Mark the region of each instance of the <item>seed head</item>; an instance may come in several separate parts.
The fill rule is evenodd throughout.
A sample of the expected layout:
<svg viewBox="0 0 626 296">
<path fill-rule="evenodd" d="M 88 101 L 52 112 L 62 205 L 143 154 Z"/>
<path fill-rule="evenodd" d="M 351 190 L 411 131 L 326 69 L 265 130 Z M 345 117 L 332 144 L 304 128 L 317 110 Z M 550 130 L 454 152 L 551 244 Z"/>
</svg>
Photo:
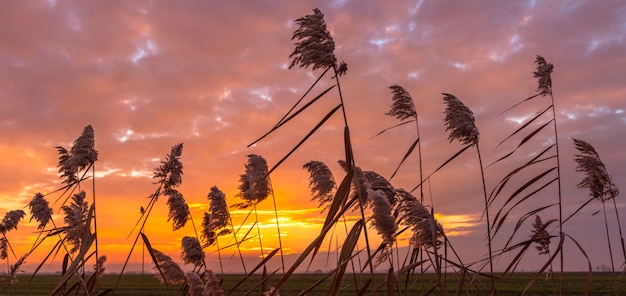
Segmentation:
<svg viewBox="0 0 626 296">
<path fill-rule="evenodd" d="M 332 201 L 334 191 L 336 187 L 336 183 L 331 171 L 323 162 L 317 161 L 310 161 L 302 166 L 310 173 L 309 180 L 309 187 L 313 196 L 311 200 L 319 200 L 319 208 L 325 209 L 326 205 Z"/>
<path fill-rule="evenodd" d="M 395 233 L 397 229 L 394 216 L 392 214 L 392 207 L 385 193 L 380 190 L 367 189 L 368 199 L 372 208 L 372 224 L 383 239 L 383 243 L 389 246 L 395 241 Z"/>
<path fill-rule="evenodd" d="M 474 144 L 478 143 L 479 136 L 479 132 L 475 124 L 475 119 L 472 111 L 461 102 L 458 98 L 451 94 L 443 93 L 444 97 L 444 102 L 446 105 L 444 121 L 446 125 L 446 131 L 451 131 L 448 138 L 450 142 L 457 140 L 465 145 Z"/>
<path fill-rule="evenodd" d="M 550 246 L 550 242 L 551 238 L 544 226 L 544 224 L 539 216 L 535 214 L 535 220 L 533 226 L 531 238 L 536 240 L 536 244 L 535 248 L 539 253 L 540 255 L 545 254 L 549 254 Z"/>
<path fill-rule="evenodd" d="M 5 215 L 2 220 L 2 222 L 0 225 L 0 233 L 5 233 L 14 229 L 17 229 L 17 226 L 20 220 L 25 216 L 25 212 L 22 210 L 11 210 L 13 211 L 8 211 Z"/>
<path fill-rule="evenodd" d="M 90 233 L 90 225 L 86 224 L 89 208 L 88 202 L 84 201 L 86 196 L 85 191 L 81 191 L 78 193 L 73 195 L 71 201 L 70 205 L 66 205 L 61 208 L 65 214 L 64 221 L 67 225 L 67 227 L 65 231 L 66 235 L 65 239 L 72 247 L 70 251 L 72 253 L 79 249 L 84 236 Z"/>
<path fill-rule="evenodd" d="M 28 205 L 31 215 L 30 222 L 34 219 L 39 223 L 38 229 L 44 229 L 48 222 L 52 219 L 52 215 L 53 211 L 49 206 L 48 202 L 41 193 L 37 193 Z"/>
<path fill-rule="evenodd" d="M 324 16 L 319 9 L 315 8 L 312 14 L 299 18 L 294 22 L 300 27 L 293 33 L 292 40 L 297 40 L 295 44 L 296 47 L 289 57 L 293 59 L 289 67 L 289 69 L 297 65 L 302 68 L 307 68 L 311 65 L 313 70 L 320 68 L 325 69 L 329 67 L 336 67 L 337 61 L 334 53 L 335 45 L 334 41 L 326 27 Z M 347 69 L 347 65 L 340 69 Z"/>
<path fill-rule="evenodd" d="M 157 184 L 161 185 L 162 191 L 161 193 L 167 196 L 172 195 L 178 186 L 182 183 L 183 167 L 182 163 L 180 160 L 182 153 L 183 144 L 182 143 L 175 145 L 171 148 L 171 152 L 166 156 L 164 161 L 161 161 L 161 165 L 156 169 L 155 169 L 153 178 L 158 179 Z"/>
<path fill-rule="evenodd" d="M 411 240 L 411 244 L 416 248 L 423 247 L 427 248 L 440 245 L 441 243 L 440 238 L 443 237 L 444 232 L 442 226 L 435 220 L 433 216 L 419 200 L 408 192 L 403 189 L 397 189 L 397 194 L 400 198 L 399 213 L 399 217 L 402 225 L 410 226 L 414 234 Z"/>
<path fill-rule="evenodd" d="M 157 271 L 155 277 L 162 283 L 166 282 L 171 284 L 182 283 L 185 281 L 184 273 L 178 264 L 173 261 L 171 257 L 153 248 L 153 252 L 156 260 L 154 270 Z M 157 265 L 161 270 L 163 277 L 158 271 Z"/>
<path fill-rule="evenodd" d="M 169 197 L 167 203 L 169 208 L 168 221 L 172 220 L 172 225 L 174 231 L 179 229 L 183 227 L 186 223 L 190 214 L 189 212 L 189 208 L 184 199 L 182 195 L 178 191 L 174 191 Z"/>
<path fill-rule="evenodd" d="M 245 173 L 240 176 L 240 183 L 238 196 L 244 199 L 244 203 L 237 205 L 241 208 L 247 208 L 260 202 L 267 198 L 271 193 L 271 189 L 268 172 L 268 168 L 265 158 L 255 154 L 250 154 L 248 157 L 248 161 L 245 167 Z"/>
<path fill-rule="evenodd" d="M 402 87 L 398 85 L 393 85 L 389 87 L 392 91 L 393 96 L 392 97 L 393 102 L 390 111 L 384 114 L 397 118 L 402 121 L 410 118 L 417 119 L 417 115 L 411 94 Z"/>
<path fill-rule="evenodd" d="M 74 142 L 72 147 L 69 151 L 63 147 L 59 146 L 57 148 L 59 155 L 59 161 L 58 165 L 61 178 L 65 178 L 64 183 L 71 184 L 78 181 L 77 173 L 83 170 L 94 163 L 97 159 L 98 153 L 94 148 L 95 144 L 94 137 L 94 131 L 91 125 L 87 125 L 84 129 L 81 135 Z"/>
<path fill-rule="evenodd" d="M 619 193 L 619 189 L 613 182 L 598 154 L 592 145 L 582 140 L 577 139 L 573 139 L 576 148 L 581 154 L 575 156 L 575 160 L 578 165 L 576 169 L 577 172 L 582 172 L 586 175 L 578 185 L 579 188 L 589 188 L 591 196 L 603 202 L 616 197 Z"/>
<path fill-rule="evenodd" d="M 182 240 L 182 252 L 181 256 L 185 264 L 191 263 L 196 267 L 200 266 L 204 264 L 204 258 L 205 256 L 203 251 L 197 238 L 189 236 L 185 236 Z"/>
<path fill-rule="evenodd" d="M 537 64 L 537 70 L 533 73 L 535 78 L 538 78 L 538 86 L 537 90 L 543 95 L 550 94 L 552 93 L 551 86 L 552 85 L 551 78 L 551 74 L 553 70 L 553 64 L 548 63 L 543 57 L 537 55 L 536 57 L 535 64 Z"/>
</svg>

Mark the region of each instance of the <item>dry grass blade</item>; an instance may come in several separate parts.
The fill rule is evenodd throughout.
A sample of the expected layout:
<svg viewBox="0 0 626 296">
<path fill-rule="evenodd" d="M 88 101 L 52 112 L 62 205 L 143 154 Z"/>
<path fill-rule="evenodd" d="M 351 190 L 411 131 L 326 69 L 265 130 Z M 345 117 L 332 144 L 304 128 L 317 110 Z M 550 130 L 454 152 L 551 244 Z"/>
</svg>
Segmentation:
<svg viewBox="0 0 626 296">
<path fill-rule="evenodd" d="M 268 280 L 280 270 L 281 269 L 277 269 L 275 270 L 267 276 L 265 271 L 264 269 L 264 274 L 263 279 L 250 288 L 249 290 L 242 294 L 243 295 L 249 295 L 253 293 L 255 289 L 259 287 L 259 286 L 263 286 L 262 291 L 267 291 L 264 287 Z M 273 296 L 274 294 L 268 292 L 268 294 Z M 266 295 L 266 293 L 263 293 L 263 295 Z M 273 290 L 276 291 L 278 290 Z"/>
<path fill-rule="evenodd" d="M 351 260 L 351 256 L 354 249 L 360 237 L 361 230 L 364 225 L 364 221 L 361 219 L 356 222 L 347 236 L 343 245 L 339 258 L 339 263 L 347 262 Z M 338 270 L 335 274 L 326 295 L 337 295 L 342 280 L 345 273 L 346 265 L 343 263 L 343 267 Z"/>
<path fill-rule="evenodd" d="M 552 122 L 555 120 L 551 118 L 551 120 L 545 123 L 541 126 L 532 132 L 523 139 L 522 140 L 514 150 L 508 153 L 492 163 L 492 164 L 489 165 L 492 165 L 505 159 L 512 155 L 522 146 L 531 139 L 538 133 Z"/>
<path fill-rule="evenodd" d="M 396 174 L 404 162 L 411 154 L 414 150 L 419 141 L 419 137 L 418 139 L 416 139 L 405 154 L 401 161 L 398 165 L 389 179 L 391 180 Z"/>
<path fill-rule="evenodd" d="M 332 275 L 333 275 L 340 269 L 348 263 L 361 252 L 359 251 L 352 255 L 349 260 L 342 262 L 336 267 L 325 274 L 325 275 L 310 286 L 304 290 L 301 291 L 298 295 L 302 296 L 305 295 L 314 289 L 327 279 Z"/>
<path fill-rule="evenodd" d="M 504 247 L 504 249 L 507 249 L 509 245 L 512 241 L 514 237 L 517 232 L 528 218 L 544 210 L 554 206 L 558 205 L 558 203 L 552 203 L 554 204 L 547 205 L 533 210 L 525 214 L 521 217 L 518 220 L 507 242 Z"/>
<path fill-rule="evenodd" d="M 522 294 L 523 296 L 526 292 L 533 284 L 543 273 L 551 264 L 557 256 L 561 253 L 564 241 L 565 235 L 565 233 L 561 233 L 559 243 L 554 253 L 550 258 L 535 275 L 527 285 L 523 291 Z M 588 258 L 585 253 L 586 258 L 587 257 L 588 260 Z M 528 244 L 529 248 L 530 244 Z"/>
<path fill-rule="evenodd" d="M 351 142 L 350 133 L 347 124 L 344 128 L 344 143 L 345 159 L 346 165 L 345 169 L 347 173 L 348 172 L 352 171 L 352 167 L 354 163 L 353 152 Z"/>
<path fill-rule="evenodd" d="M 588 266 L 588 273 L 586 286 L 584 295 L 588 295 L 591 286 L 593 269 L 591 264 L 590 259 L 582 246 L 571 236 L 565 233 L 563 234 L 568 237 L 575 243 L 579 250 L 584 256 L 587 260 Z"/>
<path fill-rule="evenodd" d="M 90 234 L 85 234 L 81 243 L 80 250 L 78 254 L 74 259 L 70 265 L 68 266 L 67 271 L 62 277 L 59 283 L 56 287 L 51 293 L 51 295 L 56 294 L 64 288 L 66 284 L 78 270 L 79 264 L 82 264 L 84 262 L 83 259 L 87 253 L 89 249 L 95 240 L 95 236 Z"/>
<path fill-rule="evenodd" d="M 549 181 L 543 185 L 541 187 L 526 195 L 518 201 L 505 212 L 507 213 L 503 216 L 498 224 L 498 229 L 499 229 L 506 219 L 506 215 L 507 217 L 511 212 L 514 209 L 519 205 L 526 201 L 529 198 L 533 196 L 550 185 L 558 180 L 558 178 L 553 178 L 553 179 Z M 494 231 L 494 235 L 495 237 L 495 233 L 498 231 Z"/>
<path fill-rule="evenodd" d="M 495 148 L 499 147 L 499 146 L 505 142 L 510 138 L 515 135 L 519 132 L 521 131 L 537 119 L 546 112 L 550 110 L 550 109 L 554 106 L 550 105 L 542 111 L 538 113 L 535 117 L 532 118 L 516 130 L 499 143 Z"/>
<path fill-rule="evenodd" d="M 511 110 L 525 102 L 530 100 L 541 95 L 542 95 L 542 93 L 538 93 L 523 100 L 501 112 L 500 115 L 507 112 L 507 111 Z"/>
<path fill-rule="evenodd" d="M 387 288 L 387 295 L 389 296 L 393 296 L 394 294 L 394 283 L 396 282 L 395 279 L 393 268 L 390 267 L 388 271 L 386 280 Z"/>
<path fill-rule="evenodd" d="M 494 188 L 490 194 L 490 205 L 496 198 L 511 178 L 518 173 L 523 170 L 535 164 L 537 164 L 557 156 L 550 156 L 542 159 L 538 159 L 542 156 L 553 147 L 556 145 L 554 144 L 548 147 L 540 153 L 523 165 L 513 170 L 500 180 Z"/>
<path fill-rule="evenodd" d="M 247 275 L 234 285 L 228 293 L 230 295 L 244 282 L 255 272 L 260 268 L 264 266 L 280 249 L 281 248 L 277 248 L 263 258 L 263 260 L 252 269 Z M 276 290 L 278 290 L 278 287 L 276 287 Z"/>
<path fill-rule="evenodd" d="M 155 264 L 156 268 L 160 274 L 161 278 L 165 279 L 166 278 L 159 264 L 157 264 L 158 260 L 153 248 L 152 247 L 150 242 L 146 235 L 142 232 L 139 233 L 152 259 Z M 169 288 L 167 281 L 163 281 L 166 286 L 166 288 Z M 118 281 L 119 283 L 119 278 Z"/>
<path fill-rule="evenodd" d="M 361 288 L 357 293 L 356 296 L 364 296 L 372 282 L 372 278 L 368 278 L 364 285 Z"/>
<path fill-rule="evenodd" d="M 271 168 L 268 172 L 268 174 L 270 174 L 292 154 L 313 134 L 343 105 L 340 104 L 331 110 L 313 129 L 288 153 Z"/>
<path fill-rule="evenodd" d="M 315 97 L 310 101 L 302 107 L 299 109 L 293 114 L 287 117 L 287 115 L 282 119 L 269 131 L 256 140 L 246 146 L 250 147 L 266 137 L 288 122 L 299 114 L 315 102 L 322 97 L 336 86 L 337 85 L 332 85 L 332 86 L 328 88 L 324 91 Z"/>
<path fill-rule="evenodd" d="M 380 135 L 388 131 L 397 127 L 398 127 L 417 121 L 415 120 L 408 120 L 410 121 L 405 121 L 395 125 L 388 128 L 384 129 L 376 134 L 369 139 L 371 139 Z"/>
<path fill-rule="evenodd" d="M 517 196 L 523 192 L 532 185 L 534 184 L 553 171 L 556 170 L 556 167 L 552 167 L 540 174 L 531 179 L 521 186 L 515 190 L 501 207 L 497 214 L 496 215 L 493 222 L 495 223 L 497 221 L 500 214 L 508 204 L 514 200 Z"/>
<path fill-rule="evenodd" d="M 306 258 L 314 249 L 318 249 L 322 243 L 327 233 L 333 228 L 333 224 L 337 222 L 340 217 L 358 201 L 357 197 L 353 198 L 344 205 L 339 213 L 335 217 L 327 226 L 323 227 L 320 233 L 302 252 L 299 257 L 298 257 L 276 285 L 275 288 L 277 290 L 281 288 L 297 268 Z"/>
<path fill-rule="evenodd" d="M 468 149 L 476 145 L 474 144 L 476 143 L 471 143 L 463 148 L 447 160 L 436 169 L 424 180 L 410 191 L 408 192 L 412 192 L 414 191 L 421 186 L 423 185 L 421 184 L 430 178 L 430 177 L 449 163 Z"/>
</svg>

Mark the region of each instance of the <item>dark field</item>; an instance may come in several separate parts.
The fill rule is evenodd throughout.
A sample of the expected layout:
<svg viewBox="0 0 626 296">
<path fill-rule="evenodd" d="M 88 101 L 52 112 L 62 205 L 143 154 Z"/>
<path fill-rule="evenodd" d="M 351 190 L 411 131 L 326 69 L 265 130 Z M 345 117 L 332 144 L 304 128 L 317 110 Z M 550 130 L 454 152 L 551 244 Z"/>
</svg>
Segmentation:
<svg viewBox="0 0 626 296">
<path fill-rule="evenodd" d="M 124 275 L 114 295 L 180 295 L 181 285 L 170 285 L 168 290 L 165 285 L 160 284 L 152 275 Z M 61 276 L 56 275 L 38 275 L 29 283 L 29 276 L 23 275 L 19 277 L 20 282 L 7 288 L 8 283 L 3 281 L 0 295 L 48 295 L 58 282 Z M 520 295 L 534 274 L 530 273 L 518 273 L 509 279 L 501 280 L 497 287 L 499 295 Z M 280 295 L 297 295 L 320 279 L 324 275 L 312 274 L 294 274 L 280 292 Z M 565 295 L 584 295 L 587 278 L 587 273 L 566 273 L 564 279 Z M 594 273 L 589 295 L 614 295 L 612 284 L 612 278 L 610 273 Z M 541 277 L 528 290 L 527 295 L 553 295 L 558 286 L 557 278 L 554 282 Z M 488 291 L 488 282 L 483 279 L 474 285 L 467 278 L 461 295 L 486 295 Z M 255 285 L 260 282 L 261 276 L 257 275 L 250 278 L 236 289 L 231 295 L 241 295 L 246 293 Z M 350 274 L 346 274 L 339 295 L 353 295 L 357 293 L 354 287 L 354 277 Z M 228 274 L 218 276 L 223 282 L 223 288 L 227 293 L 238 281 L 242 279 L 242 275 Z M 104 275 L 100 280 L 101 289 L 113 288 L 118 279 L 118 275 Z M 448 275 L 446 288 L 449 294 L 454 295 L 457 288 L 456 275 Z M 306 295 L 326 295 L 326 289 L 332 279 L 328 279 Z M 421 286 L 420 279 L 416 277 L 407 295 L 421 295 Z M 377 274 L 380 295 L 386 295 L 385 274 Z M 435 274 L 426 274 L 424 279 L 426 287 L 432 287 L 432 282 L 436 281 Z M 622 280 L 619 287 L 619 295 L 626 295 L 626 284 Z M 276 276 L 269 280 L 268 288 L 280 279 Z M 260 295 L 260 289 L 258 288 L 249 295 Z M 398 280 L 404 292 L 404 278 Z M 439 291 L 433 291 L 432 295 L 440 295 Z M 395 295 L 399 295 L 397 288 Z"/>
</svg>

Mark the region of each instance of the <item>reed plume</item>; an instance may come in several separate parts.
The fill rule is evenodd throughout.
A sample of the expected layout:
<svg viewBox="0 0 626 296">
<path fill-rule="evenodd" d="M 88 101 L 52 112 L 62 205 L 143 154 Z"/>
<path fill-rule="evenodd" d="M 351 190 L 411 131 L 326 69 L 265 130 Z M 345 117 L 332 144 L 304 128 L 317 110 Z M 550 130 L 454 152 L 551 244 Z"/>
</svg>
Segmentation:
<svg viewBox="0 0 626 296">
<path fill-rule="evenodd" d="M 255 154 L 250 154 L 248 157 L 248 161 L 245 167 L 245 173 L 240 176 L 239 193 L 236 195 L 245 201 L 234 206 L 244 209 L 254 205 L 266 199 L 271 193 L 271 188 L 269 180 L 268 167 L 265 158 Z"/>
<path fill-rule="evenodd" d="M 44 229 L 48 222 L 51 221 L 52 217 L 53 210 L 49 206 L 48 202 L 41 193 L 36 193 L 35 195 L 28 205 L 29 209 L 31 213 L 31 217 L 29 221 L 35 220 L 35 221 L 39 222 L 37 229 L 41 230 Z"/>
<path fill-rule="evenodd" d="M 205 275 L 206 281 L 205 286 L 209 296 L 221 296 L 225 295 L 223 290 L 221 287 L 221 282 L 216 276 L 212 270 L 207 269 L 205 273 Z"/>
<path fill-rule="evenodd" d="M 172 146 L 170 153 L 166 156 L 164 161 L 161 161 L 161 165 L 155 169 L 153 177 L 154 178 L 159 180 L 154 183 L 161 185 L 160 186 L 155 195 L 157 196 L 161 194 L 168 196 L 173 195 L 176 191 L 175 187 L 179 186 L 182 182 L 183 168 L 182 162 L 180 160 L 181 154 L 182 156 L 183 143 L 181 143 L 176 145 Z"/>
<path fill-rule="evenodd" d="M 409 92 L 402 87 L 395 84 L 389 87 L 392 91 L 392 105 L 390 111 L 386 112 L 385 114 L 396 118 L 402 121 L 410 118 L 417 119 L 417 115 L 413 100 Z"/>
<path fill-rule="evenodd" d="M 168 221 L 172 220 L 172 226 L 174 231 L 184 227 L 190 215 L 189 208 L 182 195 L 182 194 L 177 191 L 173 190 L 168 199 L 167 204 L 169 208 Z"/>
<path fill-rule="evenodd" d="M 576 169 L 577 172 L 582 172 L 586 175 L 578 185 L 579 188 L 588 188 L 592 197 L 603 202 L 611 199 L 615 197 L 619 194 L 619 190 L 612 180 L 598 154 L 592 145 L 582 140 L 577 139 L 573 139 L 576 148 L 581 154 L 575 156 L 575 160 L 578 165 Z"/>
<path fill-rule="evenodd" d="M 154 257 L 156 260 L 154 270 L 157 271 L 160 269 L 162 273 L 157 272 L 155 276 L 162 284 L 166 282 L 171 284 L 182 283 L 185 281 L 184 273 L 178 264 L 173 261 L 169 256 L 155 249 L 152 249 L 154 253 Z"/>
<path fill-rule="evenodd" d="M 549 63 L 541 56 L 537 55 L 536 57 L 535 64 L 537 64 L 537 70 L 533 74 L 535 78 L 538 78 L 538 85 L 537 90 L 542 95 L 552 94 L 552 88 L 551 74 L 553 70 L 553 64 Z"/>
<path fill-rule="evenodd" d="M 392 245 L 395 240 L 395 233 L 397 229 L 394 216 L 392 214 L 392 207 L 386 195 L 383 191 L 379 190 L 367 189 L 368 196 L 368 200 L 371 205 L 372 211 L 372 226 L 374 226 L 383 239 L 383 243 L 388 246 Z"/>
<path fill-rule="evenodd" d="M 68 150 L 60 145 L 56 147 L 59 154 L 59 161 L 58 165 L 61 178 L 65 178 L 64 183 L 71 184 L 79 181 L 77 174 L 79 171 L 83 170 L 93 164 L 97 159 L 98 151 L 94 149 L 95 142 L 94 137 L 94 131 L 91 125 L 87 125 L 80 136 L 75 140 L 70 150 Z"/>
<path fill-rule="evenodd" d="M 202 281 L 202 280 L 198 274 L 194 272 L 186 272 L 185 275 L 186 281 L 189 288 L 189 292 L 190 296 L 203 296 L 208 295 L 203 282 Z"/>
<path fill-rule="evenodd" d="M 388 201 L 393 208 L 396 204 L 396 196 L 395 189 L 388 180 L 379 174 L 373 171 L 363 171 L 363 175 L 366 182 L 368 188 L 370 188 L 374 190 L 383 192 Z"/>
<path fill-rule="evenodd" d="M 208 196 L 210 201 L 211 217 L 211 227 L 213 231 L 217 232 L 217 236 L 226 235 L 232 232 L 228 227 L 230 224 L 230 213 L 229 213 L 226 201 L 226 195 L 220 190 L 215 186 L 213 186 Z"/>
<path fill-rule="evenodd" d="M 309 172 L 309 187 L 313 196 L 312 195 L 312 200 L 317 200 L 319 203 L 318 208 L 325 209 L 328 203 L 332 201 L 334 195 L 333 192 L 336 187 L 336 182 L 330 169 L 323 162 L 317 161 L 310 161 L 302 166 Z"/>
<path fill-rule="evenodd" d="M 472 111 L 461 102 L 458 98 L 451 94 L 443 93 L 444 97 L 444 101 L 446 105 L 444 122 L 446 126 L 446 131 L 450 131 L 448 139 L 451 142 L 457 140 L 465 145 L 475 144 L 478 142 L 479 132 L 475 124 L 475 119 Z"/>
<path fill-rule="evenodd" d="M 94 272 L 99 276 L 103 275 L 106 268 L 105 269 L 104 265 L 107 260 L 107 259 L 106 255 L 103 255 L 99 257 L 98 258 L 95 265 L 94 263 Z"/>
<path fill-rule="evenodd" d="M 410 241 L 411 245 L 416 248 L 426 248 L 437 247 L 442 244 L 441 238 L 444 236 L 444 231 L 440 223 L 438 223 L 429 210 L 413 195 L 401 188 L 395 190 L 399 198 L 399 204 L 398 208 L 399 212 L 399 220 L 402 225 L 409 226 L 413 232 L 413 235 Z"/>
<path fill-rule="evenodd" d="M 531 238 L 535 241 L 536 245 L 535 247 L 539 255 L 548 254 L 550 253 L 550 243 L 551 239 L 550 235 L 545 228 L 544 224 L 542 220 L 539 215 L 535 215 L 535 220 L 532 226 L 533 226 Z"/>
<path fill-rule="evenodd" d="M 5 214 L 0 225 L 0 233 L 5 234 L 5 233 L 17 228 L 19 221 L 25 216 L 25 212 L 22 210 L 12 210 L 5 213 Z"/>
<path fill-rule="evenodd" d="M 337 66 L 337 60 L 334 53 L 335 43 L 326 27 L 324 16 L 319 9 L 315 8 L 312 14 L 296 19 L 295 22 L 299 27 L 292 35 L 292 40 L 296 40 L 294 51 L 290 54 L 289 58 L 293 58 L 289 68 L 290 69 L 296 66 L 303 68 L 307 68 L 311 66 L 313 70 L 320 68 L 324 69 Z M 344 62 L 342 68 L 348 70 Z"/>
<path fill-rule="evenodd" d="M 204 261 L 205 255 L 199 242 L 197 238 L 189 236 L 185 236 L 182 240 L 182 252 L 181 257 L 184 263 L 186 264 L 190 263 L 197 267 L 204 265 Z"/>
<path fill-rule="evenodd" d="M 70 253 L 74 252 L 80 248 L 82 240 L 86 233 L 90 233 L 90 225 L 83 223 L 86 221 L 89 210 L 89 206 L 87 201 L 85 201 L 86 194 L 84 190 L 72 196 L 70 204 L 62 207 L 61 210 L 65 213 L 64 222 L 68 225 L 65 229 L 66 234 L 65 239 L 72 247 Z"/>
</svg>

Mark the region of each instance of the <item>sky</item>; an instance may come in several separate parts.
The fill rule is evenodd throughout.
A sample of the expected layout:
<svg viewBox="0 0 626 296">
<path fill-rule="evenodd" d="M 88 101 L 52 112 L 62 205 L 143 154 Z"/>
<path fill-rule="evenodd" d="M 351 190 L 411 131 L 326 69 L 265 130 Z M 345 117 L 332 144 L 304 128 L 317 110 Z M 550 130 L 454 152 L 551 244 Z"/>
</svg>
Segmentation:
<svg viewBox="0 0 626 296">
<path fill-rule="evenodd" d="M 516 147 L 523 135 L 497 145 L 549 103 L 549 96 L 535 99 L 505 112 L 508 108 L 536 93 L 535 58 L 539 54 L 555 66 L 552 77 L 558 135 L 564 216 L 569 215 L 590 198 L 587 191 L 576 187 L 584 175 L 575 170 L 573 137 L 585 140 L 596 148 L 618 188 L 626 186 L 626 104 L 626 72 L 626 5 L 621 1 L 337 1 L 31 1 L 0 1 L 0 213 L 23 208 L 28 214 L 15 231 L 5 234 L 18 256 L 28 251 L 38 233 L 25 206 L 37 192 L 50 193 L 61 186 L 57 171 L 57 146 L 70 147 L 86 125 L 93 125 L 98 156 L 95 181 L 99 248 L 108 258 L 109 271 L 119 270 L 133 243 L 132 228 L 155 188 L 151 174 L 174 144 L 183 143 L 184 181 L 179 189 L 190 206 L 194 224 L 199 225 L 208 205 L 207 195 L 213 185 L 225 192 L 228 204 L 239 203 L 237 186 L 249 153 L 263 156 L 272 167 L 318 123 L 339 100 L 335 90 L 279 130 L 251 147 L 247 146 L 270 129 L 320 75 L 320 70 L 289 68 L 296 19 L 320 9 L 336 44 L 335 55 L 348 64 L 348 73 L 340 79 L 356 164 L 389 178 L 416 136 L 414 125 L 406 125 L 373 137 L 377 133 L 400 122 L 384 114 L 391 107 L 390 85 L 402 85 L 414 99 L 419 119 L 423 169 L 426 176 L 463 147 L 457 142 L 449 142 L 444 123 L 442 92 L 454 94 L 475 113 L 487 190 L 491 191 L 503 176 L 555 141 L 553 132 L 546 129 L 508 160 L 486 167 Z M 343 120 L 338 112 L 271 175 L 286 258 L 292 261 L 319 232 L 324 215 L 310 197 L 307 172 L 301 166 L 312 159 L 325 162 L 340 181 L 344 175 L 336 161 L 343 158 Z M 477 151 L 469 150 L 432 176 L 426 188 L 426 199 L 465 262 L 475 261 L 486 254 L 486 225 L 481 218 L 484 202 Z M 564 225 L 564 231 L 583 245 L 594 267 L 609 264 L 605 231 L 600 202 L 593 202 Z M 180 262 L 180 240 L 195 233 L 191 224 L 173 232 L 167 218 L 166 198 L 160 198 L 144 230 L 154 246 Z M 269 199 L 258 207 L 265 254 L 278 247 L 273 203 Z M 412 189 L 419 183 L 418 157 L 412 154 L 391 182 L 396 188 Z M 509 218 L 514 223 L 522 214 L 550 199 L 554 203 L 558 189 L 554 183 Z M 567 270 L 586 269 L 587 262 L 570 239 L 564 244 Z M 258 239 L 252 239 L 241 245 L 248 267 L 260 260 Z M 225 271 L 241 272 L 241 263 L 233 248 L 221 251 Z M 614 256 L 623 262 L 616 235 L 615 213 L 611 203 L 608 213 Z M 334 253 L 346 231 L 336 229 L 322 251 Z M 29 257 L 22 270 L 32 271 L 48 251 L 42 248 Z M 537 269 L 546 259 L 530 253 L 520 268 Z M 146 250 L 136 247 L 130 260 L 134 269 L 138 269 Z M 248 211 L 232 211 L 235 224 L 250 228 L 251 220 L 242 222 Z M 219 270 L 216 248 L 206 250 L 209 267 Z M 334 82 L 328 74 L 313 92 L 317 94 Z M 626 204 L 619 195 L 615 203 L 624 222 Z M 320 258 L 313 268 L 331 270 L 334 266 Z M 544 221 L 559 217 L 551 210 L 541 213 Z M 520 186 L 539 170 L 511 182 Z M 45 267 L 52 271 L 60 267 L 60 257 Z M 222 245 L 232 244 L 232 237 L 219 239 Z M 55 221 L 63 222 L 56 202 Z M 530 235 L 531 219 L 521 227 Z M 408 237 L 402 237 L 398 246 L 406 247 Z M 52 204 L 59 194 L 46 196 Z M 515 191 L 512 184 L 503 198 Z M 368 229 L 376 242 L 375 229 Z"/>
</svg>

